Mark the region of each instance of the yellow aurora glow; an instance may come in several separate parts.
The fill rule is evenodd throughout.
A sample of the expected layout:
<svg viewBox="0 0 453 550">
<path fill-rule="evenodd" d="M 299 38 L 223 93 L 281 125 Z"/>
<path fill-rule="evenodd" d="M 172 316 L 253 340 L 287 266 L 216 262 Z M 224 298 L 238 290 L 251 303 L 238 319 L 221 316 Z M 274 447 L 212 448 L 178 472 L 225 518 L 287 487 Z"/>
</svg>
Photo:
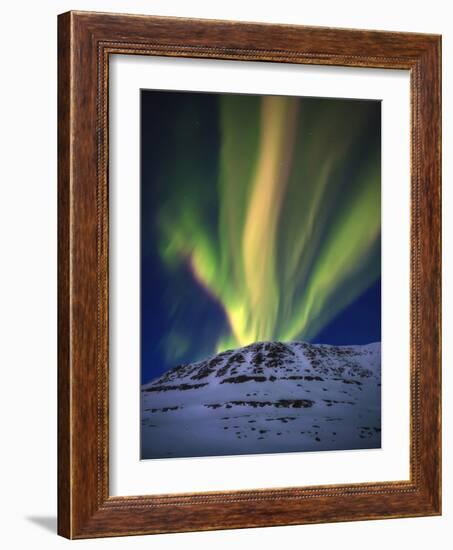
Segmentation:
<svg viewBox="0 0 453 550">
<path fill-rule="evenodd" d="M 201 197 L 188 199 L 176 214 L 161 215 L 160 228 L 162 239 L 160 251 L 170 269 L 188 260 L 195 277 L 221 304 L 228 319 L 230 332 L 219 337 L 217 351 L 242 346 L 256 341 L 306 339 L 314 337 L 331 319 L 365 290 L 380 274 L 380 155 L 378 146 L 350 165 L 367 123 L 366 117 L 353 116 L 354 102 L 343 102 L 341 107 L 329 102 L 313 116 L 306 107 L 302 98 L 264 97 L 241 103 L 241 96 L 226 95 L 220 97 L 220 149 L 218 187 L 218 217 L 217 234 L 213 236 L 204 216 Z"/>
</svg>

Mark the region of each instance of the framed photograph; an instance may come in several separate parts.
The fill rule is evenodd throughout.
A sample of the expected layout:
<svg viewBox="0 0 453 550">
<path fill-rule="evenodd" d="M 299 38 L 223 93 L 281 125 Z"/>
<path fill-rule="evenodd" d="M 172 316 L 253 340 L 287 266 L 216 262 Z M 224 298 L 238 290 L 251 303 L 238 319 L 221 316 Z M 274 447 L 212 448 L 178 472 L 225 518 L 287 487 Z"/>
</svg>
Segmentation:
<svg viewBox="0 0 453 550">
<path fill-rule="evenodd" d="M 79 538 L 435 515 L 441 514 L 440 243 L 441 182 L 440 77 L 441 39 L 434 35 L 76 12 L 59 15 L 59 182 L 59 402 L 58 531 L 67 538 Z"/>
</svg>

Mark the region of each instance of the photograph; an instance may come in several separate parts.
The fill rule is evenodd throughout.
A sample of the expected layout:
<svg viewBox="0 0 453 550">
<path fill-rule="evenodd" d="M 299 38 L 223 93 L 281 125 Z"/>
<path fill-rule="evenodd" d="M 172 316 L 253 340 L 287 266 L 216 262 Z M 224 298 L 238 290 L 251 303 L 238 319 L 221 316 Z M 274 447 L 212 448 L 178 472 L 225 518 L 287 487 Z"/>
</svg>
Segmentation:
<svg viewBox="0 0 453 550">
<path fill-rule="evenodd" d="M 381 448 L 381 101 L 361 99 L 234 94 L 140 89 L 141 160 L 140 245 L 140 351 L 141 365 L 140 410 L 141 460 L 276 453 L 377 449 Z"/>
</svg>

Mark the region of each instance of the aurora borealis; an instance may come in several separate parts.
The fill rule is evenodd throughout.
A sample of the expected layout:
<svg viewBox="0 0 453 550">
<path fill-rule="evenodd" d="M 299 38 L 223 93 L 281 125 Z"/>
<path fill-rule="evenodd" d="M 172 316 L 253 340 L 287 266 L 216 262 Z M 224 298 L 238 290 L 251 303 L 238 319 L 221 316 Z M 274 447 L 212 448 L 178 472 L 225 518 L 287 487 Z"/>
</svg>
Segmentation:
<svg viewBox="0 0 453 550">
<path fill-rule="evenodd" d="M 380 327 L 380 307 L 376 307 L 380 276 L 380 101 L 148 91 L 142 91 L 142 181 L 141 220 L 142 368 L 144 381 L 182 362 L 195 361 L 225 349 L 231 349 L 259 341 L 315 340 L 331 323 L 350 310 L 349 343 L 354 343 L 354 329 L 364 320 L 352 310 L 363 295 L 372 302 L 370 326 Z M 369 340 L 377 338 L 375 329 Z"/>
</svg>

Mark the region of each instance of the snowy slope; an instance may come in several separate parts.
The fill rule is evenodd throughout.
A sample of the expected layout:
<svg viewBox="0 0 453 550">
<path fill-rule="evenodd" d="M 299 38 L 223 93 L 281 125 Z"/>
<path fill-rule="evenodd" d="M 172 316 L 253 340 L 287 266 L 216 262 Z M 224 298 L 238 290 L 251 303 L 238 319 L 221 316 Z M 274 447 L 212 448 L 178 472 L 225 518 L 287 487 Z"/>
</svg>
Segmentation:
<svg viewBox="0 0 453 550">
<path fill-rule="evenodd" d="M 142 386 L 141 393 L 142 423 L 142 458 L 157 458 L 349 449 L 379 448 L 381 444 L 380 421 L 381 388 L 380 377 L 381 345 L 377 343 L 360 346 L 342 346 L 318 345 L 301 342 L 264 342 L 252 344 L 240 349 L 224 352 L 204 361 L 176 367 L 149 383 Z"/>
</svg>

